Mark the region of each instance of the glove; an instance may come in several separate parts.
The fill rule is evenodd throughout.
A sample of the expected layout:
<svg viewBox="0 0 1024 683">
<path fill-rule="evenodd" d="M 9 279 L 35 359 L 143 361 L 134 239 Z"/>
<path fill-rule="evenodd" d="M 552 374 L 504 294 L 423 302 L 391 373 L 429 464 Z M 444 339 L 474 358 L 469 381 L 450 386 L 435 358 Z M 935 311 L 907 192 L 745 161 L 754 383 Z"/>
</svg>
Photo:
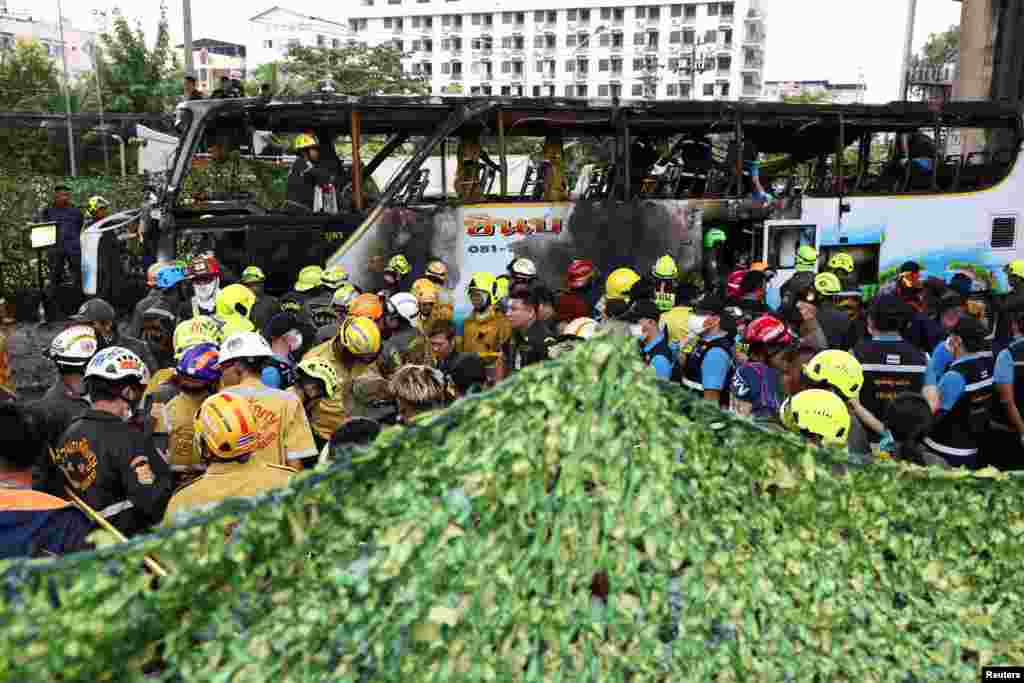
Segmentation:
<svg viewBox="0 0 1024 683">
<path fill-rule="evenodd" d="M 897 444 L 891 433 L 887 430 L 884 434 L 879 444 L 879 453 L 884 453 L 891 454 L 895 452 Z"/>
</svg>

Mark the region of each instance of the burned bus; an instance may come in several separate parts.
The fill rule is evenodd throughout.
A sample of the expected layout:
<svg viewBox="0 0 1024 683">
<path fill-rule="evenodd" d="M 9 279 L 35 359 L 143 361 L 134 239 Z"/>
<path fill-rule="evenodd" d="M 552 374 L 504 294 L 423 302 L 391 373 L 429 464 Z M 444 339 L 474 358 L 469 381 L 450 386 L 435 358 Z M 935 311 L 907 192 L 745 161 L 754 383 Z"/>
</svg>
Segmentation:
<svg viewBox="0 0 1024 683">
<path fill-rule="evenodd" d="M 357 97 L 316 94 L 301 98 L 203 101 L 182 104 L 177 112 L 180 141 L 159 197 L 143 212 L 147 248 L 163 257 L 212 248 L 231 273 L 256 264 L 266 271 L 269 291 L 289 290 L 299 269 L 308 264 L 343 265 L 360 288 L 376 289 L 389 256 L 404 253 L 418 275 L 431 257 L 447 262 L 459 319 L 468 311 L 464 288 L 473 271 L 503 272 L 516 255 L 532 258 L 549 286 L 557 289 L 571 259 L 590 258 L 604 275 L 623 265 L 645 273 L 659 256 L 671 253 L 684 273 L 714 278 L 739 259 L 766 260 L 778 274 L 772 286 L 782 285 L 802 244 L 816 246 L 824 259 L 840 248 L 854 256 L 862 285 L 882 284 L 904 260 L 915 259 L 933 276 L 965 271 L 982 286 L 994 284 L 1004 263 L 1019 255 L 1017 236 L 1024 172 L 1019 166 L 1020 114 L 1015 109 L 991 103 L 852 105 L 670 101 L 650 102 L 570 99 Z M 320 147 L 316 185 L 303 202 L 291 197 L 290 169 L 302 159 L 291 148 L 311 135 Z M 725 247 L 711 263 L 703 249 L 703 234 L 718 227 L 728 235 Z"/>
</svg>

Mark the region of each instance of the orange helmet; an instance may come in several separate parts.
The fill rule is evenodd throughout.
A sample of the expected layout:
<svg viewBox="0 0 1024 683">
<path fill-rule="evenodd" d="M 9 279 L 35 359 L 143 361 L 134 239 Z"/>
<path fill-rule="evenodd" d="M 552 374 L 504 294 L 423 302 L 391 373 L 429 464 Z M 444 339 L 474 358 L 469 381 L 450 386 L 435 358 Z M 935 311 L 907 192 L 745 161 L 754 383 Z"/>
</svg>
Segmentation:
<svg viewBox="0 0 1024 683">
<path fill-rule="evenodd" d="M 422 278 L 415 281 L 411 287 L 412 293 L 416 298 L 419 303 L 436 303 L 438 298 L 437 287 L 430 279 Z"/>
<path fill-rule="evenodd" d="M 197 446 L 205 443 L 207 453 L 211 459 L 228 461 L 235 460 L 253 453 L 258 447 L 258 428 L 248 398 L 225 390 L 208 398 L 203 403 L 195 418 L 194 431 Z"/>
<path fill-rule="evenodd" d="M 378 295 L 371 293 L 364 293 L 356 297 L 352 302 L 349 308 L 349 316 L 354 317 L 366 317 L 371 319 L 376 322 L 380 321 L 383 316 L 384 308 L 381 299 Z"/>
</svg>

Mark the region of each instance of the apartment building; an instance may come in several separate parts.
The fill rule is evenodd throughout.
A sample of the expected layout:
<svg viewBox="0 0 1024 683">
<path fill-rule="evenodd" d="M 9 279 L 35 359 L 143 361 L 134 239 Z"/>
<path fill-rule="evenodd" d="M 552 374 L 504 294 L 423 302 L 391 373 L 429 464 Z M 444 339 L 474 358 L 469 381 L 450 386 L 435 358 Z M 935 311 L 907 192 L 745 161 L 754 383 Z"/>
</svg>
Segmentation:
<svg viewBox="0 0 1024 683">
<path fill-rule="evenodd" d="M 94 67 L 94 55 L 98 37 L 95 32 L 83 29 L 74 24 L 66 16 L 63 21 L 64 34 L 62 43 L 59 22 L 55 19 L 45 19 L 29 10 L 7 10 L 5 2 L 0 7 L 0 51 L 13 50 L 18 41 L 37 41 L 44 47 L 59 70 L 63 68 L 64 57 L 66 56 L 69 74 L 73 80 L 91 72 Z"/>
<path fill-rule="evenodd" d="M 353 38 L 345 22 L 303 14 L 279 6 L 275 6 L 250 18 L 250 39 L 248 45 L 249 66 L 253 69 L 268 63 L 282 60 L 286 57 L 288 49 L 293 46 L 338 48 L 347 40 Z M 351 0 L 353 4 L 358 0 Z"/>
<path fill-rule="evenodd" d="M 466 95 L 609 97 L 663 99 L 732 99 L 757 100 L 761 97 L 767 33 L 760 0 L 733 0 L 724 2 L 688 1 L 660 4 L 623 4 L 617 0 L 567 0 L 551 3 L 523 0 L 358 0 L 360 6 L 348 8 L 348 40 L 373 44 L 389 41 L 406 53 L 405 69 L 428 77 L 433 94 Z"/>
<path fill-rule="evenodd" d="M 220 78 L 225 77 L 231 78 L 235 76 L 243 80 L 247 77 L 246 46 L 221 40 L 202 38 L 192 42 L 197 89 L 208 94 L 220 87 Z M 178 45 L 179 59 L 184 61 L 185 54 L 184 45 Z"/>
</svg>

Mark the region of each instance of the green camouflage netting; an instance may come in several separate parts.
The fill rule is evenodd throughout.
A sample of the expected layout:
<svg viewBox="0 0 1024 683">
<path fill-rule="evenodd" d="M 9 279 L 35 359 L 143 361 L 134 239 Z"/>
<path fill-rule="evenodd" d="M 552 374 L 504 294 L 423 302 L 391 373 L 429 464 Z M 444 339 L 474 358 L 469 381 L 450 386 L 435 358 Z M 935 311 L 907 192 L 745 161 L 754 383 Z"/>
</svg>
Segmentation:
<svg viewBox="0 0 1024 683">
<path fill-rule="evenodd" d="M 464 401 L 422 425 L 385 432 L 371 449 L 349 451 L 344 461 L 260 502 L 233 502 L 201 523 L 147 537 L 124 546 L 47 563 L 4 565 L 0 680 L 130 680 L 144 675 L 172 680 L 261 681 L 975 681 L 980 665 L 1024 662 L 1019 570 L 1024 526 L 1018 479 L 924 470 L 897 464 L 858 465 L 697 404 L 652 377 L 633 350 L 599 338 L 552 362 L 528 369 L 491 392 Z M 174 574 L 156 583 L 140 570 L 143 551 L 153 552 Z M 232 543 L 224 544 L 225 531 L 245 513 Z"/>
</svg>

